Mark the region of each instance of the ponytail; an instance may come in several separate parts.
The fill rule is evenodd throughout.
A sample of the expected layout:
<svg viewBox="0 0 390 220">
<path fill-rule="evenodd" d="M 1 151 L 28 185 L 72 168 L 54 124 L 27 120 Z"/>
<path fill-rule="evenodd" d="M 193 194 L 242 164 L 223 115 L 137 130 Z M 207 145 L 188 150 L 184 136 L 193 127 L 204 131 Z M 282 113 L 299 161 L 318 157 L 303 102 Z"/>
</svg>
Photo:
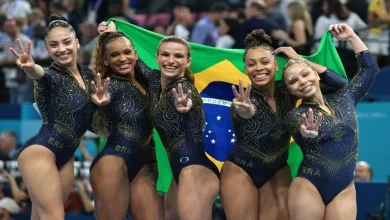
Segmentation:
<svg viewBox="0 0 390 220">
<path fill-rule="evenodd" d="M 187 66 L 185 69 L 185 71 L 184 75 L 187 80 L 188 81 L 192 84 L 194 85 L 195 84 L 195 80 L 193 75 L 191 71 Z"/>
</svg>

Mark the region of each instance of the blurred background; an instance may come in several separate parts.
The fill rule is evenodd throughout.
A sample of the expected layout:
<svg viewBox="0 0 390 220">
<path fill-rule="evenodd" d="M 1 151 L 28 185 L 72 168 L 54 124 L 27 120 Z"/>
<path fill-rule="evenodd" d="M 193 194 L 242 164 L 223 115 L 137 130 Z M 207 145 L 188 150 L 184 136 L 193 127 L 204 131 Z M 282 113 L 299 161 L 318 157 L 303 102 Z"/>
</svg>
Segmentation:
<svg viewBox="0 0 390 220">
<path fill-rule="evenodd" d="M 64 16 L 75 29 L 81 44 L 78 58 L 80 64 L 89 65 L 92 52 L 98 36 L 97 25 L 102 21 L 115 17 L 163 35 L 178 35 L 192 42 L 220 48 L 243 48 L 243 40 L 252 30 L 262 28 L 272 37 L 274 46 L 292 46 L 299 54 L 306 55 L 313 54 L 317 49 L 319 40 L 331 23 L 348 23 L 366 43 L 376 58 L 381 69 L 375 84 L 364 101 L 358 105 L 358 114 L 360 138 L 360 149 L 356 172 L 356 185 L 358 204 L 358 219 L 388 219 L 390 203 L 390 178 L 390 140 L 390 61 L 389 57 L 390 45 L 390 0 L 159 0 L 0 0 L 0 220 L 19 219 L 28 219 L 31 206 L 27 192 L 17 168 L 16 155 L 17 150 L 28 139 L 38 131 L 41 121 L 32 104 L 34 98 L 32 81 L 16 67 L 13 55 L 8 51 L 8 47 L 17 47 L 15 39 L 20 38 L 24 44 L 31 39 L 33 43 L 32 54 L 36 63 L 46 66 L 50 64 L 51 60 L 45 48 L 44 37 L 48 16 L 54 14 Z M 97 152 L 98 138 L 93 133 L 86 133 L 75 155 L 75 181 L 73 190 L 64 204 L 68 219 L 93 219 L 94 211 L 93 196 L 89 180 L 89 166 Z M 357 73 L 357 63 L 353 52 L 347 43 L 334 41 L 349 78 Z M 213 211 L 213 219 L 225 219 L 221 204 L 216 200 Z"/>
</svg>

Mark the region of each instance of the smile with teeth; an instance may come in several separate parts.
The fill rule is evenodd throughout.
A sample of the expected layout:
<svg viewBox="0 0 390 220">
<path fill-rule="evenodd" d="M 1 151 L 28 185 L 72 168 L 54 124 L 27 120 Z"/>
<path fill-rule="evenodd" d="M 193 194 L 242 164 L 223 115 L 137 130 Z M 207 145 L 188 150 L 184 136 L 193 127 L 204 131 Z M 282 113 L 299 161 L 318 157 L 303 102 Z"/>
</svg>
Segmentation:
<svg viewBox="0 0 390 220">
<path fill-rule="evenodd" d="M 253 77 L 254 78 L 258 80 L 262 80 L 266 79 L 268 75 L 263 73 L 259 74 L 254 74 Z"/>
<path fill-rule="evenodd" d="M 63 59 L 69 58 L 67 57 L 71 54 L 69 53 L 65 53 L 67 54 L 62 54 L 58 56 Z"/>
<path fill-rule="evenodd" d="M 129 63 L 125 63 L 125 64 L 118 65 L 118 68 L 121 69 L 125 69 L 129 68 L 130 64 Z"/>
<path fill-rule="evenodd" d="M 312 89 L 312 85 L 308 85 L 306 86 L 301 89 L 301 92 L 307 92 L 311 90 Z"/>
<path fill-rule="evenodd" d="M 172 71 L 176 70 L 176 67 L 170 66 L 164 66 L 164 69 L 168 71 Z"/>
</svg>

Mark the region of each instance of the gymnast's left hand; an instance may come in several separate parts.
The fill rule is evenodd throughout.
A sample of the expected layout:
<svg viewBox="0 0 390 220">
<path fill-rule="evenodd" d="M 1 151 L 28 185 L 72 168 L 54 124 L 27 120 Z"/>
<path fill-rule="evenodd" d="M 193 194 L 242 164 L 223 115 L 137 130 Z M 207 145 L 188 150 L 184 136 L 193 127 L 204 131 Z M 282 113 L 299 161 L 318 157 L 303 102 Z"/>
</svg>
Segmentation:
<svg viewBox="0 0 390 220">
<path fill-rule="evenodd" d="M 175 106 L 178 112 L 182 113 L 186 113 L 187 112 L 191 109 L 192 105 L 191 95 L 191 91 L 189 90 L 187 94 L 184 94 L 183 89 L 181 84 L 179 82 L 178 86 L 178 90 L 177 92 L 175 88 L 172 89 L 172 91 L 175 101 Z"/>
<path fill-rule="evenodd" d="M 98 73 L 97 74 L 96 84 L 93 80 L 91 84 L 92 91 L 91 98 L 94 103 L 99 106 L 103 106 L 108 104 L 110 101 L 110 97 L 108 92 L 108 88 L 110 80 L 110 79 L 111 78 L 107 77 L 104 83 L 104 85 L 102 85 L 101 79 L 101 75 L 102 74 Z"/>
<path fill-rule="evenodd" d="M 314 138 L 318 136 L 318 132 L 319 128 L 322 118 L 322 113 L 319 113 L 316 121 L 314 120 L 313 111 L 311 108 L 309 108 L 308 117 L 304 113 L 302 116 L 302 122 L 300 130 L 303 137 L 310 138 Z"/>
</svg>

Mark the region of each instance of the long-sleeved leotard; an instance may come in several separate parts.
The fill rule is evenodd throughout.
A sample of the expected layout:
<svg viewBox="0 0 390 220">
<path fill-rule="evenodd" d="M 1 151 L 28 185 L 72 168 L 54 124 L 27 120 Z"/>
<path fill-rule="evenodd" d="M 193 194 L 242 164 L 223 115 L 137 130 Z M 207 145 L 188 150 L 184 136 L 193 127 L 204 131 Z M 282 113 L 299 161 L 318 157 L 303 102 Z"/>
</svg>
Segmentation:
<svg viewBox="0 0 390 220">
<path fill-rule="evenodd" d="M 356 55 L 359 65 L 359 71 L 350 84 L 334 94 L 325 97 L 325 103 L 333 113 L 329 114 L 320 108 L 317 102 L 309 101 L 303 101 L 301 105 L 287 114 L 284 123 L 302 150 L 304 158 L 298 172 L 298 176 L 309 180 L 318 190 L 323 200 L 324 204 L 329 204 L 333 198 L 349 185 L 353 181 L 356 161 L 358 153 L 358 123 L 356 111 L 356 104 L 365 97 L 372 85 L 379 70 L 374 58 L 369 51 L 364 51 Z M 300 120 L 303 113 L 307 114 L 309 108 L 312 108 L 316 119 L 320 111 L 323 116 L 319 129 L 317 138 L 306 138 L 301 136 L 300 129 Z"/>
</svg>

